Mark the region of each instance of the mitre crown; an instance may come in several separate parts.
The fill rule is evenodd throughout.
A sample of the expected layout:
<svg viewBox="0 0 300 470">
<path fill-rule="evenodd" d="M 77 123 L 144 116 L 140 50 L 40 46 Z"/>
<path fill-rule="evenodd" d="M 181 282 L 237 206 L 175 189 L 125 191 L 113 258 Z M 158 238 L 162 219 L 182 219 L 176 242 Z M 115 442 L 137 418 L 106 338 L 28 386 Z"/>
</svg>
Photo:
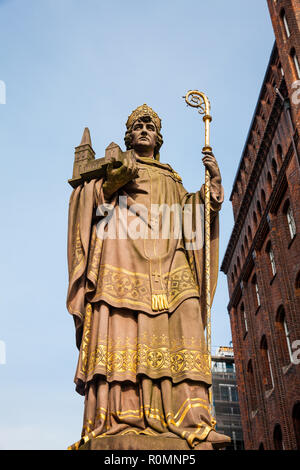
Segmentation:
<svg viewBox="0 0 300 470">
<path fill-rule="evenodd" d="M 144 116 L 150 116 L 156 127 L 158 132 L 161 130 L 161 120 L 155 111 L 146 104 L 143 104 L 137 108 L 132 112 L 128 118 L 126 125 L 127 129 L 129 129 L 133 124 L 136 120 Z"/>
</svg>

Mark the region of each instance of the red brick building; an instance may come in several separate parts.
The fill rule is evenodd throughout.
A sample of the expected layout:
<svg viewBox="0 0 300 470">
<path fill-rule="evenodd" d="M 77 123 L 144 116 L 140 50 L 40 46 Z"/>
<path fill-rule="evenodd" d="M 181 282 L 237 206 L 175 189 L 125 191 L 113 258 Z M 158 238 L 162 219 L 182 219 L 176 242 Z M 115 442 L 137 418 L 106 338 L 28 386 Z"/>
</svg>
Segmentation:
<svg viewBox="0 0 300 470">
<path fill-rule="evenodd" d="M 234 215 L 234 226 L 222 264 L 221 269 L 227 276 L 230 299 L 228 309 L 230 317 L 244 438 L 246 449 L 300 449 L 300 139 L 300 0 L 267 0 L 275 34 L 275 42 L 260 93 L 234 182 L 231 197 Z"/>
</svg>

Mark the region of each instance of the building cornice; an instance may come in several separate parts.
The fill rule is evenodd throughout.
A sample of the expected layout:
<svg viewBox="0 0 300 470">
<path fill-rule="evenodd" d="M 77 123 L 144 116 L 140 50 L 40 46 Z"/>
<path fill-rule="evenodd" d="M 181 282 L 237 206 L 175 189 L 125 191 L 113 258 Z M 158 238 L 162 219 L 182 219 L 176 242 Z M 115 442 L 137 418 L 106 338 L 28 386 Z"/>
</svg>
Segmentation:
<svg viewBox="0 0 300 470">
<path fill-rule="evenodd" d="M 257 185 L 260 174 L 268 154 L 270 146 L 280 118 L 283 108 L 283 104 L 279 96 L 276 94 L 274 103 L 262 138 L 248 182 L 240 207 L 230 238 L 221 266 L 221 271 L 227 274 L 230 262 L 246 217 L 248 213 L 250 204 Z M 282 79 L 279 90 L 284 93 L 286 88 L 284 79 Z"/>
<path fill-rule="evenodd" d="M 231 201 L 236 183 L 243 163 L 245 154 L 247 150 L 248 144 L 251 138 L 251 134 L 254 126 L 255 120 L 258 114 L 260 104 L 263 97 L 265 91 L 265 87 L 268 80 L 268 76 L 270 72 L 272 65 L 275 61 L 275 59 L 278 55 L 276 41 L 273 46 L 273 47 L 267 67 L 261 88 L 256 106 L 254 112 L 246 139 L 246 142 L 243 149 L 238 167 L 235 178 L 233 184 L 232 189 L 229 200 Z"/>
</svg>

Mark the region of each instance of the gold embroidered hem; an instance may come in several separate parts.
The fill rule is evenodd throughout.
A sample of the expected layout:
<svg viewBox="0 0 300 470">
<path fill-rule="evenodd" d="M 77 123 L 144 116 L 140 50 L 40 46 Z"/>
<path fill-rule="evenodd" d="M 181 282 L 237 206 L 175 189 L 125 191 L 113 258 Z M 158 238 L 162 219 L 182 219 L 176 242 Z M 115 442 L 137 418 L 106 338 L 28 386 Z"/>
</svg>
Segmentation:
<svg viewBox="0 0 300 470">
<path fill-rule="evenodd" d="M 109 265 L 101 265 L 99 275 L 96 293 L 90 300 L 94 303 L 101 300 L 105 301 L 111 305 L 120 308 L 125 308 L 139 310 L 151 314 L 156 314 L 162 311 L 172 311 L 184 300 L 190 297 L 199 297 L 199 292 L 197 287 L 190 266 L 187 264 L 162 275 L 162 281 L 160 284 L 161 291 L 154 292 L 149 275 L 142 273 L 132 272 L 128 270 Z"/>
<path fill-rule="evenodd" d="M 124 309 L 115 309 L 101 302 L 96 304 L 88 304 L 86 311 L 83 335 L 75 381 L 80 392 L 84 393 L 85 384 L 98 374 L 104 376 L 108 382 L 128 380 L 136 384 L 138 375 L 145 375 L 153 380 L 168 376 L 174 384 L 186 379 L 201 381 L 211 385 L 211 376 L 208 353 L 206 347 L 200 310 L 199 299 L 191 298 L 184 302 L 171 314 L 161 313 L 155 317 Z"/>
<path fill-rule="evenodd" d="M 198 379 L 202 378 L 206 382 L 210 375 L 208 357 L 206 350 L 179 349 L 174 351 L 164 347 L 158 347 L 154 348 L 145 344 L 139 344 L 135 345 L 128 342 L 120 344 L 120 347 L 113 346 L 111 340 L 107 346 L 105 339 L 102 344 L 98 344 L 95 350 L 91 352 L 87 364 L 86 357 L 86 352 L 82 350 L 82 366 L 80 371 L 83 375 L 87 374 L 88 380 L 97 373 L 106 376 L 108 381 L 119 380 L 130 380 L 136 382 L 136 374 L 144 374 L 154 379 L 159 377 L 171 375 L 174 383 L 178 382 L 186 377 Z"/>
</svg>

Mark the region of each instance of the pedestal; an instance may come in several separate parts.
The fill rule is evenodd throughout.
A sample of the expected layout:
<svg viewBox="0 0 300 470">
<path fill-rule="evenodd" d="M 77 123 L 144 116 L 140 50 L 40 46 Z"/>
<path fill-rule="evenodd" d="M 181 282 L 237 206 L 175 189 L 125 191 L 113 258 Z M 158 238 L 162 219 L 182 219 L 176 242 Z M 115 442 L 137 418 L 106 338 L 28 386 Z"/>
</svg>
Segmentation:
<svg viewBox="0 0 300 470">
<path fill-rule="evenodd" d="M 170 450 L 191 451 L 206 450 L 213 450 L 213 445 L 209 442 L 203 442 L 197 445 L 195 448 L 191 449 L 188 444 L 184 439 L 171 437 L 157 437 L 138 435 L 125 435 L 123 436 L 113 436 L 97 438 L 92 439 L 79 447 L 79 450 L 155 450 L 159 451 Z"/>
</svg>

